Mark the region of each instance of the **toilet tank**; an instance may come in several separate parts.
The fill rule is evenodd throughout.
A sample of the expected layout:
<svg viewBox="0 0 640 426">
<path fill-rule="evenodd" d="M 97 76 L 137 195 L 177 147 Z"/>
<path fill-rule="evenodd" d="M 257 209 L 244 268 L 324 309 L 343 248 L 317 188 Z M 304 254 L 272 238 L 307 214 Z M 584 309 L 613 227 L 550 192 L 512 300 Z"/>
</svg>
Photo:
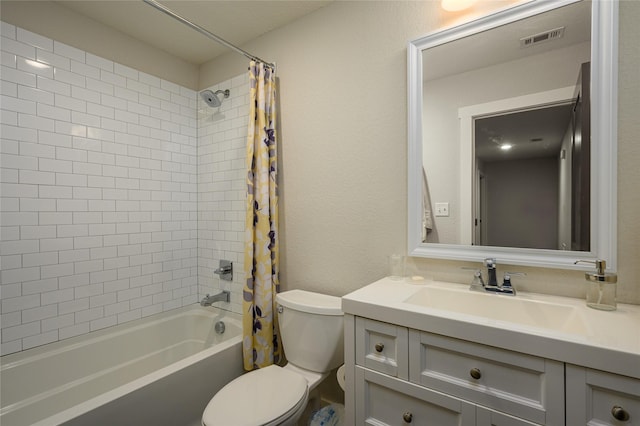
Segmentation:
<svg viewBox="0 0 640 426">
<path fill-rule="evenodd" d="M 298 367 L 320 373 L 324 373 L 340 366 L 343 362 L 344 357 L 343 342 L 343 313 L 341 309 L 341 298 L 300 290 L 291 290 L 276 295 L 279 327 L 284 352 L 288 362 Z"/>
</svg>

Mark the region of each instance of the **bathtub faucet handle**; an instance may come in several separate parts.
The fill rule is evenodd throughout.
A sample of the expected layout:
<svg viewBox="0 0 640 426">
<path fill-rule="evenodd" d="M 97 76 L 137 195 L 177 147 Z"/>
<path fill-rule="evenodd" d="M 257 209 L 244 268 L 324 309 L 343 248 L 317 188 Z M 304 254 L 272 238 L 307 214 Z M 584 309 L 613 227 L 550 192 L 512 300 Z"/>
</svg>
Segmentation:
<svg viewBox="0 0 640 426">
<path fill-rule="evenodd" d="M 233 277 L 233 262 L 226 260 L 220 260 L 219 266 L 220 267 L 214 270 L 214 274 L 220 275 L 221 280 L 232 281 Z"/>
</svg>

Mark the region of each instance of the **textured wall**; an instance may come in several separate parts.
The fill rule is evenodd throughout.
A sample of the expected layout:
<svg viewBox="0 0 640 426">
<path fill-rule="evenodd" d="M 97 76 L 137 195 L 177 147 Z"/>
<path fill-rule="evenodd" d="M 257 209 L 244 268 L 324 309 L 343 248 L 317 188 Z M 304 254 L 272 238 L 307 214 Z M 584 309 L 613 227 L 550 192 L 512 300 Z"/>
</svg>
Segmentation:
<svg viewBox="0 0 640 426">
<path fill-rule="evenodd" d="M 640 120 L 637 115 L 640 108 L 640 81 L 638 77 L 640 68 L 640 24 L 640 1 L 620 1 L 620 28 L 618 98 L 618 235 L 618 251 L 619 279 L 618 296 L 625 300 L 640 304 L 640 192 L 638 188 L 640 181 Z"/>
<path fill-rule="evenodd" d="M 386 255 L 406 250 L 406 167 L 407 113 L 406 47 L 407 41 L 469 18 L 443 13 L 436 1 L 339 1 L 247 44 L 242 47 L 277 64 L 280 79 L 281 121 L 283 265 L 283 288 L 307 288 L 341 296 L 386 275 Z M 640 1 L 620 1 L 618 225 L 619 300 L 640 303 L 640 201 L 638 193 L 640 151 L 637 112 L 640 106 L 638 23 L 640 19 Z M 582 297 L 584 293 L 583 274 L 579 272 L 537 268 L 517 268 L 526 272 L 515 284 L 524 290 Z M 460 266 L 477 266 L 481 264 L 421 259 L 413 259 L 410 266 L 426 276 L 465 283 L 472 277 Z M 238 74 L 246 65 L 243 58 L 230 54 L 201 67 L 200 86 Z M 486 8 L 504 7 L 507 2 L 479 2 Z"/>
</svg>

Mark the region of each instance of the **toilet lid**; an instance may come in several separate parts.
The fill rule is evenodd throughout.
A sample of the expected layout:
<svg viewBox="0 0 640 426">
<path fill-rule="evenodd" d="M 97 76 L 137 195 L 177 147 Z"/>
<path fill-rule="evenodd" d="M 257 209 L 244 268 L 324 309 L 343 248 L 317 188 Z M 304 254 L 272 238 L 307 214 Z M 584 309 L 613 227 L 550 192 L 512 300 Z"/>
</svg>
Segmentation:
<svg viewBox="0 0 640 426">
<path fill-rule="evenodd" d="M 306 379 L 297 374 L 277 366 L 272 365 L 243 375 L 230 382 L 213 397 L 205 409 L 202 419 L 205 426 L 218 426 L 223 425 L 246 426 L 266 425 L 280 418 L 286 418 L 291 411 L 296 411 L 307 397 L 308 387 Z"/>
</svg>

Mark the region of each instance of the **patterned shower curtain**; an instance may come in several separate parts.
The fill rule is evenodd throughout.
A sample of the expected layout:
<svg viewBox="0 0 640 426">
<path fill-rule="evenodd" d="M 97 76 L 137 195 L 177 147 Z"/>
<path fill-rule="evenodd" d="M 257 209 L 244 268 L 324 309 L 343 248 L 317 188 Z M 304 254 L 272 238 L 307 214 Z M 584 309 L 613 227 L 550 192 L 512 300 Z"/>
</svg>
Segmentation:
<svg viewBox="0 0 640 426">
<path fill-rule="evenodd" d="M 280 346 L 278 340 L 275 309 L 275 296 L 279 289 L 278 205 L 276 178 L 277 171 L 276 126 L 276 110 L 275 106 L 276 88 L 274 70 L 262 63 L 251 61 L 249 69 L 250 81 L 250 108 L 247 145 L 247 208 L 246 213 L 244 269 L 246 280 L 243 290 L 243 349 L 244 369 L 250 370 L 267 366 L 280 361 Z"/>
</svg>

